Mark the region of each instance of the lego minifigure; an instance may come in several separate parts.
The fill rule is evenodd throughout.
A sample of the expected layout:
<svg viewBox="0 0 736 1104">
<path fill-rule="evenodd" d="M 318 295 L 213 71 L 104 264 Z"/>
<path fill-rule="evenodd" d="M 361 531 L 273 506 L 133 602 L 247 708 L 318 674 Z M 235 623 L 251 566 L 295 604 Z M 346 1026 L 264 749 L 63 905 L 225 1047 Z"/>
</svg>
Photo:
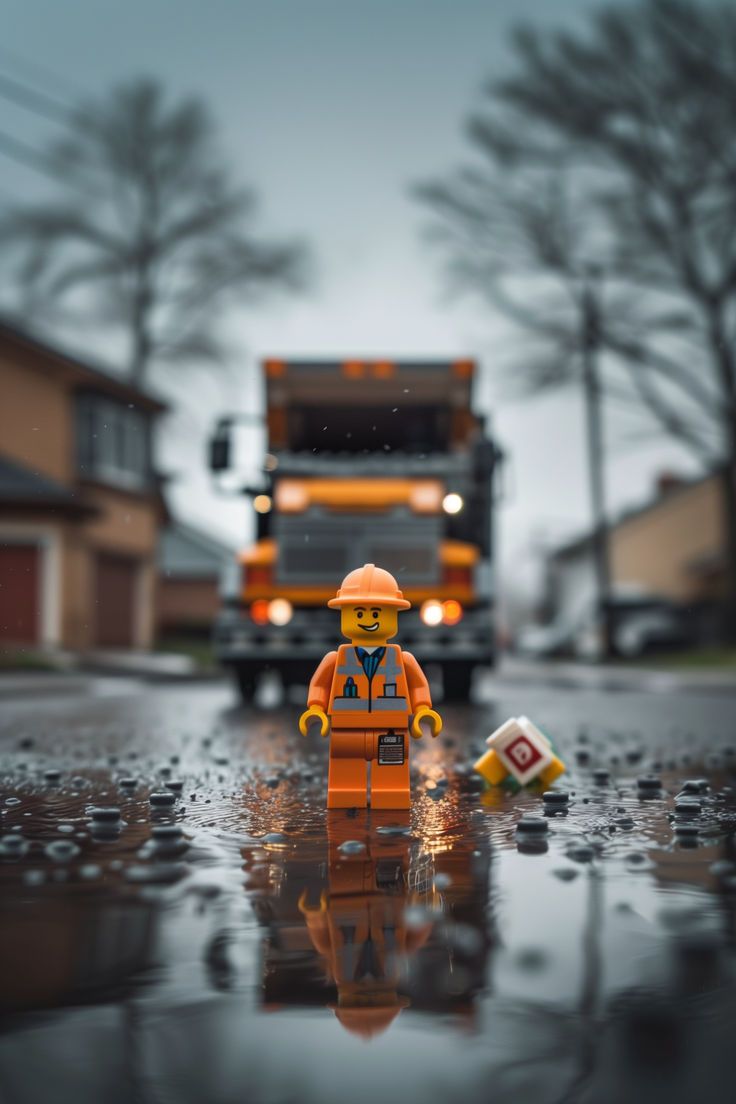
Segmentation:
<svg viewBox="0 0 736 1104">
<path fill-rule="evenodd" d="M 371 804 L 374 808 L 401 809 L 410 807 L 408 736 L 418 739 L 423 735 L 421 723 L 427 721 L 435 738 L 443 728 L 439 714 L 433 710 L 428 682 L 414 656 L 388 641 L 398 633 L 398 611 L 409 607 L 392 574 L 370 563 L 349 573 L 328 607 L 341 609 L 341 631 L 350 642 L 325 655 L 309 685 L 308 708 L 299 719 L 299 730 L 306 736 L 310 721 L 318 721 L 323 738 L 330 734 L 330 749 L 327 808 L 367 807 L 368 766 L 371 762 Z"/>
<path fill-rule="evenodd" d="M 522 786 L 537 780 L 548 786 L 565 771 L 565 766 L 555 754 L 550 741 L 540 729 L 524 716 L 507 720 L 486 739 L 489 750 L 475 762 L 474 769 L 492 785 L 499 785 L 510 776 Z"/>
</svg>

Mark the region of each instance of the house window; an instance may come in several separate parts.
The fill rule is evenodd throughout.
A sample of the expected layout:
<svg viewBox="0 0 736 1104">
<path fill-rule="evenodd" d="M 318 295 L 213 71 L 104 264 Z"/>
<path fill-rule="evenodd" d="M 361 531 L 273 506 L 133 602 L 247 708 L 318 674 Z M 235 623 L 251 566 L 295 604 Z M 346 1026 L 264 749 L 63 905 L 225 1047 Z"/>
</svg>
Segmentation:
<svg viewBox="0 0 736 1104">
<path fill-rule="evenodd" d="M 131 489 L 142 489 L 148 486 L 150 479 L 150 457 L 148 420 L 142 412 L 105 396 L 87 393 L 78 396 L 77 415 L 77 452 L 79 473 L 82 477 Z"/>
</svg>

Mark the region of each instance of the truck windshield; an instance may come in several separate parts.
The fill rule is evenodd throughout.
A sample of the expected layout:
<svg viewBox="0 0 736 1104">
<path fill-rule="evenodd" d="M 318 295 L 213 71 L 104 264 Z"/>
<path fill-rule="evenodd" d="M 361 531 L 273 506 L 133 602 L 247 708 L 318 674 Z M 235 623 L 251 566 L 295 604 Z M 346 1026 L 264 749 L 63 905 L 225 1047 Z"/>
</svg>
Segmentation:
<svg viewBox="0 0 736 1104">
<path fill-rule="evenodd" d="M 428 405 L 408 407 L 386 405 L 343 407 L 339 406 L 319 407 L 301 405 L 289 408 L 287 432 L 290 450 L 313 452 L 315 444 L 320 452 L 357 452 L 390 450 L 417 453 L 433 453 L 448 451 L 450 438 L 450 412 L 447 407 Z"/>
</svg>

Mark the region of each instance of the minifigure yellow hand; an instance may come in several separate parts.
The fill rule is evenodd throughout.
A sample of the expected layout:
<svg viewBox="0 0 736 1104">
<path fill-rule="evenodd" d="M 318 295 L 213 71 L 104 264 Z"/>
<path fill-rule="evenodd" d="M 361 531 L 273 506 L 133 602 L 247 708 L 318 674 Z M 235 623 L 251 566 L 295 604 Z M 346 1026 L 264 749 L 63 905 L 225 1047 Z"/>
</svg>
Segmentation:
<svg viewBox="0 0 736 1104">
<path fill-rule="evenodd" d="M 434 710 L 426 706 L 421 706 L 415 713 L 411 725 L 410 733 L 413 738 L 418 739 L 424 735 L 421 726 L 422 720 L 428 720 L 432 730 L 432 737 L 436 738 L 442 730 L 442 720 L 439 714 Z"/>
<path fill-rule="evenodd" d="M 308 729 L 312 720 L 319 720 L 321 737 L 327 737 L 329 729 L 329 722 L 326 713 L 318 706 L 312 706 L 305 711 L 300 717 L 298 723 L 300 732 L 303 736 L 307 735 Z"/>
</svg>

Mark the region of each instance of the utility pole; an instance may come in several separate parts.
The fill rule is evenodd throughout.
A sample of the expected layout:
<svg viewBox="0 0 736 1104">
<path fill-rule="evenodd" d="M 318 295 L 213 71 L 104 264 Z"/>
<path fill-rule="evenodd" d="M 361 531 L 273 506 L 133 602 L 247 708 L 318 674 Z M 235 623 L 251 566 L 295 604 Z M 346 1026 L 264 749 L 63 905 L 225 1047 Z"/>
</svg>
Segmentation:
<svg viewBox="0 0 736 1104">
<path fill-rule="evenodd" d="M 610 571 L 605 500 L 604 465 L 604 446 L 602 420 L 602 393 L 598 364 L 600 345 L 600 310 L 598 284 L 599 272 L 591 265 L 586 269 L 583 286 L 581 319 L 584 399 L 585 403 L 590 496 L 593 525 L 593 550 L 597 608 L 601 637 L 601 654 L 603 659 L 609 659 L 612 653 L 612 636 L 610 592 Z"/>
</svg>

